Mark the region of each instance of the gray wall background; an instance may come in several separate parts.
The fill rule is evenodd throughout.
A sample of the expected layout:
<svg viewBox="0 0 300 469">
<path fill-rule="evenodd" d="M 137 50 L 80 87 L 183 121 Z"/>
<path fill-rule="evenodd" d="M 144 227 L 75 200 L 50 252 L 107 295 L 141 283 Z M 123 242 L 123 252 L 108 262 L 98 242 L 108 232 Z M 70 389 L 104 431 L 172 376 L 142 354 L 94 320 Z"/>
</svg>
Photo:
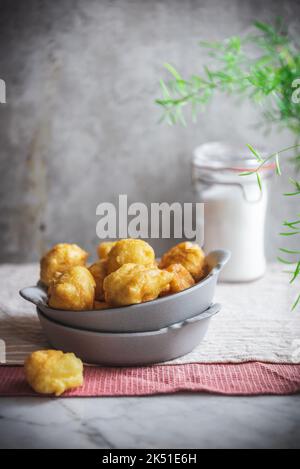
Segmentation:
<svg viewBox="0 0 300 469">
<path fill-rule="evenodd" d="M 192 201 L 190 170 L 191 155 L 194 147 L 208 140 L 229 140 L 244 144 L 248 142 L 258 145 L 264 144 L 268 150 L 281 148 L 293 142 L 291 135 L 275 132 L 267 137 L 251 125 L 258 121 L 258 112 L 245 103 L 241 106 L 233 100 L 220 95 L 200 118 L 198 124 L 187 128 L 158 125 L 160 112 L 153 100 L 160 95 L 158 81 L 165 74 L 162 63 L 173 62 L 185 75 L 200 70 L 208 59 L 197 44 L 199 40 L 215 40 L 246 32 L 254 19 L 271 20 L 280 15 L 294 27 L 300 12 L 299 1 L 183 0 L 130 0 L 30 1 L 0 1 L 0 75 L 7 83 L 7 105 L 0 105 L 0 261 L 24 262 L 38 259 L 42 251 L 50 245 L 60 241 L 76 242 L 88 249 L 97 243 L 95 207 L 102 201 L 116 202 L 118 194 L 127 193 L 130 201 Z M 281 241 L 277 234 L 280 229 L 282 219 L 295 216 L 295 201 L 286 200 L 281 194 L 287 186 L 286 177 L 274 181 L 267 227 L 267 250 L 269 258 L 273 258 Z"/>
</svg>

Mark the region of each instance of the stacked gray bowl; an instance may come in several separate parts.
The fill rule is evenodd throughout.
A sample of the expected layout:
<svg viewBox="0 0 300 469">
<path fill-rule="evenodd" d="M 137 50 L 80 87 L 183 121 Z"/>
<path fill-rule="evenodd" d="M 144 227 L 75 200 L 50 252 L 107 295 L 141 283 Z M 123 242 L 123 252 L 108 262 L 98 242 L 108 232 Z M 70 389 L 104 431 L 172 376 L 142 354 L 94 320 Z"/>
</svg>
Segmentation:
<svg viewBox="0 0 300 469">
<path fill-rule="evenodd" d="M 73 352 L 86 363 L 110 366 L 130 366 L 151 364 L 171 360 L 188 353 L 200 343 L 206 334 L 211 319 L 220 309 L 220 304 L 213 304 L 214 293 L 219 274 L 229 259 L 230 255 L 228 251 L 220 250 L 209 253 L 207 257 L 209 268 L 209 274 L 201 281 L 188 289 L 178 293 L 141 304 L 103 310 L 81 311 L 67 311 L 50 308 L 47 304 L 47 292 L 39 285 L 25 288 L 20 291 L 21 296 L 36 305 L 39 319 L 43 329 L 51 346 L 65 352 Z"/>
</svg>

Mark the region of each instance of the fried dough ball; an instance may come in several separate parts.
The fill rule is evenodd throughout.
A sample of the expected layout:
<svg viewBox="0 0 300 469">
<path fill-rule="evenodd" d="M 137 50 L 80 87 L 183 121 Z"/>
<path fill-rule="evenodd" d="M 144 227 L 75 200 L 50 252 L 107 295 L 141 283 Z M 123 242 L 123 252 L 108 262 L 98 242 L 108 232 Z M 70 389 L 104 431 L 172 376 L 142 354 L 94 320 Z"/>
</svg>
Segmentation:
<svg viewBox="0 0 300 469">
<path fill-rule="evenodd" d="M 146 266 L 130 263 L 128 263 L 123 265 L 117 270 L 106 277 L 103 285 L 105 293 L 105 299 L 107 303 L 114 306 L 118 306 L 136 304 L 156 299 L 159 295 L 170 283 L 173 278 L 173 274 L 169 272 L 157 269 L 156 267 L 144 267 Z"/>
<path fill-rule="evenodd" d="M 101 301 L 104 299 L 103 282 L 107 274 L 107 261 L 102 259 L 93 264 L 89 267 L 89 270 L 93 276 L 96 284 L 95 295 L 95 299 Z"/>
<path fill-rule="evenodd" d="M 194 285 L 195 284 L 195 280 L 194 279 L 187 269 L 181 264 L 172 264 L 165 269 L 166 270 L 174 274 L 174 276 L 171 282 L 170 283 L 170 289 L 169 293 L 177 293 L 186 289 Z"/>
<path fill-rule="evenodd" d="M 205 255 L 201 248 L 196 244 L 189 242 L 183 242 L 174 246 L 162 256 L 162 258 L 159 264 L 159 268 L 164 269 L 168 267 L 172 264 L 180 264 L 184 266 L 189 272 L 191 274 L 195 281 L 198 281 L 205 276 L 206 272 L 206 268 Z"/>
<path fill-rule="evenodd" d="M 67 390 L 75 387 L 82 386 L 83 382 L 83 365 L 80 359 L 76 357 L 73 353 L 63 353 L 62 351 L 52 350 L 44 350 L 31 353 L 27 358 L 24 365 L 26 378 L 29 384 L 37 393 L 46 394 L 54 394 L 58 397 Z"/>
<path fill-rule="evenodd" d="M 88 255 L 88 253 L 75 244 L 59 243 L 61 244 L 57 244 L 42 257 L 40 264 L 40 280 L 47 286 L 60 274 L 64 272 L 73 266 L 80 265 L 85 265 Z"/>
<path fill-rule="evenodd" d="M 116 243 L 109 253 L 107 258 L 108 272 L 109 274 L 115 271 L 124 264 L 130 263 L 142 265 L 149 267 L 155 265 L 155 254 L 153 248 L 146 242 L 142 240 L 138 239 L 124 239 L 116 242 Z"/>
<path fill-rule="evenodd" d="M 93 276 L 87 268 L 82 266 L 76 266 L 71 268 L 51 284 L 48 291 L 48 302 L 49 306 L 58 309 L 78 311 L 83 310 L 89 310 L 93 309 L 96 283 Z"/>
<path fill-rule="evenodd" d="M 98 245 L 97 249 L 98 257 L 101 259 L 105 259 L 107 258 L 109 253 L 116 243 L 116 241 L 108 241 L 106 242 L 102 242 Z"/>
</svg>

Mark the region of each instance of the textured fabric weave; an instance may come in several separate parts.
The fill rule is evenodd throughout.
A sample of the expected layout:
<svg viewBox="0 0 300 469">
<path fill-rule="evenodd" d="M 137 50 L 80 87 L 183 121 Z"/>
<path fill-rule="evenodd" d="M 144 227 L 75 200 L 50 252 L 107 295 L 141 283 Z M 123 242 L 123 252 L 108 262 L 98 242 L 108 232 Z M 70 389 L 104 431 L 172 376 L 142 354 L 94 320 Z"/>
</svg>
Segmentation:
<svg viewBox="0 0 300 469">
<path fill-rule="evenodd" d="M 271 364 L 252 362 L 240 364 L 200 364 L 170 365 L 160 365 L 148 367 L 130 368 L 113 368 L 85 367 L 85 373 L 84 385 L 65 394 L 66 397 L 101 396 L 135 396 L 171 393 L 187 391 L 194 392 L 205 392 L 232 395 L 291 394 L 300 392 L 300 365 Z M 25 381 L 23 367 L 1 366 L 0 371 L 0 396 L 36 396 Z"/>
</svg>

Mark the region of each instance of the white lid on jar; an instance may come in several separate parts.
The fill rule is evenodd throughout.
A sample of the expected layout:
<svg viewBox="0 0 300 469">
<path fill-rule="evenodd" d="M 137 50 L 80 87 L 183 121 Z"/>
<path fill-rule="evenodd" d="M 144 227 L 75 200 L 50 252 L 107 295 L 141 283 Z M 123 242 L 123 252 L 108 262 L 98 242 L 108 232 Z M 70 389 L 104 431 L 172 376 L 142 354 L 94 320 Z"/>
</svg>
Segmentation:
<svg viewBox="0 0 300 469">
<path fill-rule="evenodd" d="M 198 147 L 194 150 L 193 163 L 194 168 L 220 173 L 219 172 L 235 173 L 236 175 L 246 171 L 255 171 L 259 165 L 259 163 L 251 152 L 246 146 L 236 145 L 224 142 L 208 142 Z M 271 176 L 276 164 L 272 163 L 266 163 L 260 170 L 261 176 L 266 177 Z M 258 149 L 260 155 L 264 158 L 267 156 L 265 151 Z"/>
<path fill-rule="evenodd" d="M 202 198 L 207 197 L 214 198 L 218 196 L 223 198 L 228 197 L 235 198 L 237 194 L 231 190 L 235 187 L 240 192 L 246 202 L 255 203 L 262 200 L 262 192 L 257 182 L 257 177 L 256 170 L 260 164 L 247 147 L 238 146 L 220 142 L 210 142 L 197 147 L 194 152 L 192 177 L 194 186 L 198 193 L 201 188 Z M 275 164 L 271 162 L 264 165 L 259 171 L 260 176 L 263 184 L 274 172 Z M 244 172 L 254 173 L 244 177 L 240 174 Z M 262 158 L 266 158 L 266 153 L 259 150 Z M 215 193 L 218 187 L 219 193 Z"/>
</svg>

